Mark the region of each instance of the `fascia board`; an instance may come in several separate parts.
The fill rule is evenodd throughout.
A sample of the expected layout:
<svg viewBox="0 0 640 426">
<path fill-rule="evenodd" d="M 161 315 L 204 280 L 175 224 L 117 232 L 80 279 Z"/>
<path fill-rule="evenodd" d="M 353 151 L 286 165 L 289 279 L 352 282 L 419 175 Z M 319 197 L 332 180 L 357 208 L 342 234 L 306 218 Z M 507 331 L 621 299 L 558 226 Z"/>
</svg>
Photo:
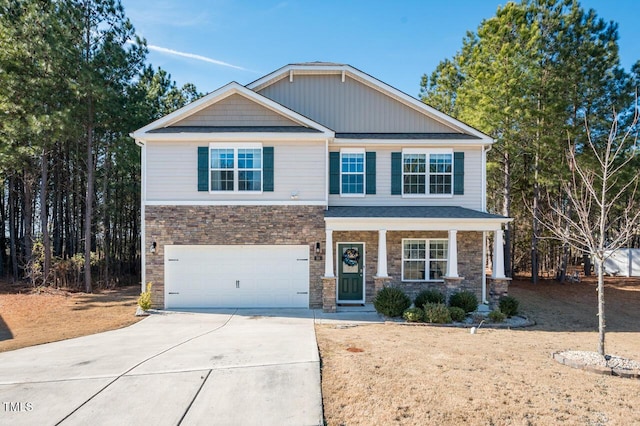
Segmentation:
<svg viewBox="0 0 640 426">
<path fill-rule="evenodd" d="M 154 133 L 146 134 L 142 140 L 146 142 L 167 141 L 244 141 L 285 140 L 310 141 L 324 141 L 333 135 L 326 133 L 289 133 L 267 132 L 232 132 L 210 133 L 198 133 L 186 132 L 184 133 Z"/>
<path fill-rule="evenodd" d="M 406 147 L 415 145 L 418 146 L 433 146 L 478 147 L 483 147 L 487 145 L 487 142 L 482 140 L 465 140 L 443 139 L 354 139 L 336 138 L 332 141 L 332 145 L 338 146 L 345 145 L 353 146 L 351 145 L 384 146 L 399 146 Z"/>
<path fill-rule="evenodd" d="M 472 219 L 464 218 L 458 219 L 436 218 L 360 218 L 349 217 L 340 218 L 331 217 L 325 218 L 326 228 L 335 231 L 374 231 L 382 229 L 389 231 L 443 231 L 447 230 L 472 231 L 493 231 L 501 229 L 502 224 L 511 222 L 513 218 L 477 219 Z"/>
</svg>

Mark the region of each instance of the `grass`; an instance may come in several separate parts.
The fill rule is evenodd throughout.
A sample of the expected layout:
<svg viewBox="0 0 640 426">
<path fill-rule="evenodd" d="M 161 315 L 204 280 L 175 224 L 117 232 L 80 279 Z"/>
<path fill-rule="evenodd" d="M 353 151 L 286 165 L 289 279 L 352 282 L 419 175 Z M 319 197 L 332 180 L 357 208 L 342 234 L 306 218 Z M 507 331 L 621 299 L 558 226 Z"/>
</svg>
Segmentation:
<svg viewBox="0 0 640 426">
<path fill-rule="evenodd" d="M 551 352 L 570 349 L 593 351 L 597 348 L 596 285 L 592 280 L 578 284 L 542 283 L 536 286 L 522 281 L 513 283 L 510 293 L 521 301 L 521 310 L 539 323 L 534 327 L 517 330 L 480 329 L 476 336 L 461 328 L 411 327 L 394 324 L 380 324 L 343 328 L 327 325 L 316 326 L 316 332 L 322 359 L 322 386 L 325 417 L 328 425 L 417 424 L 527 425 L 550 424 L 613 425 L 640 424 L 640 380 L 602 376 L 560 365 L 551 359 Z M 609 314 L 607 341 L 608 353 L 640 360 L 640 280 L 610 279 L 606 291 Z"/>
</svg>

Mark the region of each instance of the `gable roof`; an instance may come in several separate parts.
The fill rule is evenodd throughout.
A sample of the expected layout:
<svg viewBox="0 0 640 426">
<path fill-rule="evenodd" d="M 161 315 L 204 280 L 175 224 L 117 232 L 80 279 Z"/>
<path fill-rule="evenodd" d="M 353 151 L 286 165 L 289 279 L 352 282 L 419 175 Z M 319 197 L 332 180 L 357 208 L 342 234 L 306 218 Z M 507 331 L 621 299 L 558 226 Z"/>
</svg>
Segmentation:
<svg viewBox="0 0 640 426">
<path fill-rule="evenodd" d="M 334 131 L 302 115 L 235 82 L 232 82 L 189 104 L 131 133 L 130 136 L 137 140 L 162 139 L 169 133 L 174 140 L 176 135 L 188 134 L 191 139 L 195 133 L 207 134 L 214 133 L 236 133 L 240 132 L 271 133 L 296 133 L 326 137 L 333 137 Z M 271 126 L 196 126 L 188 125 L 184 126 L 178 125 L 180 122 L 234 95 L 239 95 L 283 117 L 284 120 L 293 125 Z"/>
<path fill-rule="evenodd" d="M 452 134 L 460 136 L 459 139 L 466 139 L 470 136 L 483 144 L 493 144 L 493 138 L 466 124 L 437 110 L 417 99 L 355 68 L 349 65 L 323 62 L 313 62 L 307 63 L 289 64 L 247 85 L 246 87 L 257 92 L 262 91 L 287 77 L 291 83 L 297 75 L 340 75 L 343 82 L 349 77 L 395 100 L 428 118 L 444 125 L 454 130 Z M 358 139 L 353 132 L 349 132 L 350 138 Z M 407 135 L 395 138 L 413 138 Z"/>
</svg>

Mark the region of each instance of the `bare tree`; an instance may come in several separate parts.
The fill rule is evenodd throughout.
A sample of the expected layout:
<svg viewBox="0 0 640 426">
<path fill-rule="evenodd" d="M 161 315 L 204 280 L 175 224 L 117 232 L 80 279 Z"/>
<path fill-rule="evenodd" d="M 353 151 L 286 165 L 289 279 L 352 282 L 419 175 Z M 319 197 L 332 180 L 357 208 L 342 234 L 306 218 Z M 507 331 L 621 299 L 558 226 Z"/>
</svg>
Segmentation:
<svg viewBox="0 0 640 426">
<path fill-rule="evenodd" d="M 549 210 L 541 222 L 555 237 L 579 250 L 587 250 L 595 261 L 597 270 L 598 316 L 599 339 L 598 350 L 600 355 L 605 356 L 605 326 L 604 263 L 613 251 L 626 245 L 640 224 L 640 198 L 638 192 L 640 180 L 640 174 L 635 170 L 630 170 L 632 163 L 640 155 L 637 140 L 638 111 L 636 106 L 632 122 L 624 132 L 619 129 L 619 117 L 614 110 L 612 125 L 608 134 L 603 136 L 601 141 L 591 133 L 589 123 L 585 120 L 587 140 L 582 146 L 570 141 L 567 159 L 570 170 L 569 177 L 562 182 L 562 197 L 560 201 L 549 200 Z"/>
</svg>

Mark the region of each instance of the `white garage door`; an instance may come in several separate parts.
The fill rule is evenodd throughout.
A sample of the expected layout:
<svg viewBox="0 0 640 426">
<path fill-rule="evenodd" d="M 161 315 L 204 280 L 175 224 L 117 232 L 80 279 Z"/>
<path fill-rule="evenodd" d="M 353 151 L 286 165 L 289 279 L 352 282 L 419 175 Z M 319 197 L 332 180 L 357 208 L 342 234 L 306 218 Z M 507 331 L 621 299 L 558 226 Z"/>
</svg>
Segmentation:
<svg viewBox="0 0 640 426">
<path fill-rule="evenodd" d="M 207 245 L 171 245 L 165 247 L 165 308 L 178 308 L 237 307 L 243 308 L 262 307 L 290 307 L 309 308 L 309 247 L 293 245 L 239 245 L 235 246 Z"/>
</svg>

